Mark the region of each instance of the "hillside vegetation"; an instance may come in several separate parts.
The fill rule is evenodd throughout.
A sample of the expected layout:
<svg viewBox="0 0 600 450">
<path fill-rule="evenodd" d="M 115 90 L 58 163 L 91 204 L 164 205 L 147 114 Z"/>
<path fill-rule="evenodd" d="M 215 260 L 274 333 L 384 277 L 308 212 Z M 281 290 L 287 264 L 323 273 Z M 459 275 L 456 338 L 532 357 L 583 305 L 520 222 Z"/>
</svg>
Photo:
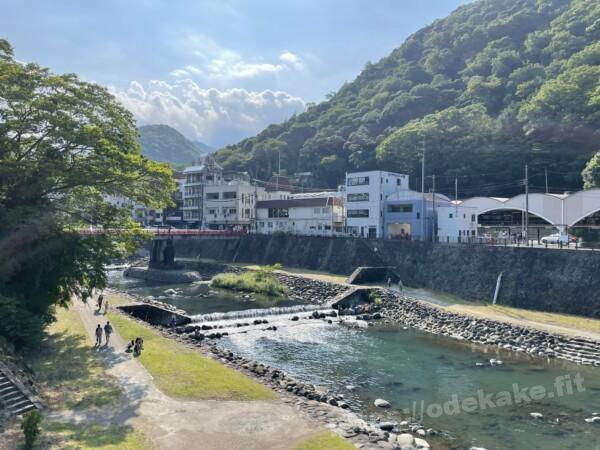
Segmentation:
<svg viewBox="0 0 600 450">
<path fill-rule="evenodd" d="M 167 125 L 147 125 L 139 127 L 140 142 L 143 154 L 150 159 L 157 161 L 178 165 L 190 164 L 193 161 L 198 159 L 202 154 L 210 151 L 210 147 L 200 142 L 191 142 L 175 129 Z"/>
<path fill-rule="evenodd" d="M 348 171 L 379 168 L 411 174 L 412 187 L 419 175 L 422 150 L 426 148 L 428 174 L 435 174 L 438 190 L 453 194 L 455 176 L 459 181 L 460 196 L 480 194 L 511 195 L 522 191 L 525 163 L 529 164 L 533 190 L 543 190 L 545 169 L 552 190 L 577 189 L 600 182 L 600 156 L 596 156 L 581 176 L 587 163 L 599 149 L 600 101 L 600 3 L 596 0 L 481 0 L 459 8 L 446 18 L 435 22 L 414 34 L 388 56 L 373 64 L 368 62 L 355 81 L 343 85 L 335 95 L 280 124 L 271 125 L 258 135 L 219 150 L 217 158 L 226 168 L 247 170 L 260 179 L 267 178 L 275 168 L 279 150 L 283 168 L 289 172 L 314 171 L 320 186 L 334 187 Z"/>
</svg>

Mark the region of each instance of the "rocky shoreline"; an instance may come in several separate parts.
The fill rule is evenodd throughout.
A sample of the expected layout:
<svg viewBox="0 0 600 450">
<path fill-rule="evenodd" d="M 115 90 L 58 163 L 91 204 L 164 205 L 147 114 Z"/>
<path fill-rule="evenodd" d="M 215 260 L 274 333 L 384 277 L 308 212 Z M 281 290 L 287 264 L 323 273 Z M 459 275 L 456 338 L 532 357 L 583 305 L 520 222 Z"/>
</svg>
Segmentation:
<svg viewBox="0 0 600 450">
<path fill-rule="evenodd" d="M 164 335 L 177 340 L 254 378 L 278 392 L 286 402 L 292 403 L 342 436 L 351 440 L 358 448 L 371 449 L 402 449 L 407 450 L 426 449 L 431 447 L 423 438 L 438 440 L 435 430 L 425 428 L 414 419 L 409 418 L 396 422 L 380 421 L 370 422 L 341 394 L 329 391 L 323 391 L 317 386 L 299 381 L 281 370 L 244 358 L 217 344 L 217 339 L 227 334 L 208 324 L 198 323 L 176 328 L 158 328 Z M 398 324 L 431 333 L 487 346 L 494 346 L 507 351 L 519 352 L 541 358 L 556 358 L 587 365 L 600 366 L 600 343 L 589 339 L 565 336 L 519 326 L 504 322 L 448 312 L 440 308 L 388 289 L 373 288 L 372 302 L 339 311 L 339 316 L 355 315 L 349 322 L 339 317 L 340 323 L 366 326 L 376 323 Z M 331 304 L 331 300 L 353 288 L 347 285 L 316 280 L 296 275 L 277 273 L 278 279 L 288 287 L 291 299 L 318 306 Z M 319 319 L 331 322 L 338 314 L 313 311 L 308 314 L 302 312 L 290 320 Z M 265 325 L 264 331 L 276 331 L 276 327 L 267 325 L 268 320 L 254 320 L 237 326 Z M 152 303 L 173 307 L 152 299 Z M 230 268 L 236 272 L 244 269 Z"/>
<path fill-rule="evenodd" d="M 378 295 L 381 300 L 379 311 L 387 322 L 397 323 L 431 333 L 489 346 L 495 346 L 505 350 L 523 353 L 542 358 L 556 358 L 580 364 L 600 367 L 600 342 L 580 337 L 570 337 L 494 320 L 474 317 L 445 311 L 440 308 L 386 289 L 378 289 Z"/>
</svg>

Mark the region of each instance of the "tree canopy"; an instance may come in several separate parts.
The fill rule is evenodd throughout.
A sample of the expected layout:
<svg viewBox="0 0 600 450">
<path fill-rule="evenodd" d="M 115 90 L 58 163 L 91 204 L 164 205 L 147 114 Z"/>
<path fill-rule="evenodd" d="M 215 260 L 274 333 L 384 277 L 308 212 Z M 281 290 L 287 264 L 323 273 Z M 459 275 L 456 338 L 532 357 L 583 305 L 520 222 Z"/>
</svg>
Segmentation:
<svg viewBox="0 0 600 450">
<path fill-rule="evenodd" d="M 375 63 L 368 63 L 354 81 L 345 84 L 324 102 L 310 105 L 306 112 L 294 116 L 284 123 L 271 125 L 257 135 L 220 150 L 216 157 L 225 168 L 250 171 L 257 178 L 264 178 L 275 165 L 277 153 L 265 151 L 273 141 L 286 152 L 281 165 L 287 172 L 314 171 L 319 186 L 334 187 L 342 180 L 345 171 L 376 169 L 407 172 L 414 179 L 420 175 L 418 164 L 424 143 L 433 158 L 427 174 L 437 174 L 438 188 L 453 194 L 455 176 L 460 178 L 460 194 L 464 196 L 477 194 L 512 195 L 522 191 L 523 165 L 529 164 L 534 189 L 542 187 L 545 168 L 550 174 L 550 186 L 555 190 L 574 190 L 582 187 L 582 171 L 589 160 L 591 167 L 586 173 L 586 186 L 591 186 L 590 174 L 599 160 L 593 155 L 599 151 L 600 53 L 600 3 L 595 0 L 480 0 L 461 7 L 448 16 L 416 32 L 388 56 Z"/>
<path fill-rule="evenodd" d="M 0 256 L 0 338 L 19 344 L 36 338 L 52 317 L 54 305 L 64 305 L 74 296 L 86 298 L 94 288 L 103 288 L 106 282 L 104 266 L 111 259 L 136 245 L 141 230 L 132 223 L 130 211 L 118 206 L 111 198 L 127 198 L 135 202 L 155 207 L 168 204 L 173 188 L 172 174 L 167 165 L 148 160 L 141 155 L 136 125 L 132 115 L 120 105 L 105 88 L 79 80 L 74 74 L 57 75 L 35 64 L 25 64 L 15 60 L 11 46 L 6 40 L 0 40 Z M 105 234 L 84 238 L 77 230 L 90 225 L 104 228 Z"/>
</svg>

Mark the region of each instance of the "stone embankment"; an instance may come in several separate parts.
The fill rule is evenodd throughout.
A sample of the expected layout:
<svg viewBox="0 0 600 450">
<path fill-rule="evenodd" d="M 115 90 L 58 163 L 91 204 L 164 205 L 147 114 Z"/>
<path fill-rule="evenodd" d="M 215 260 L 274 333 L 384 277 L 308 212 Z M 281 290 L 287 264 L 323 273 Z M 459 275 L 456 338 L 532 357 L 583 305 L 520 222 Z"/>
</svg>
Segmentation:
<svg viewBox="0 0 600 450">
<path fill-rule="evenodd" d="M 600 367 L 600 342 L 582 338 L 572 338 L 535 329 L 518 326 L 504 322 L 473 317 L 445 311 L 439 308 L 385 289 L 380 289 L 378 295 L 381 300 L 380 313 L 385 319 L 428 332 L 485 345 L 496 346 L 505 350 L 525 353 L 537 357 L 561 359 L 585 365 L 592 365 Z"/>
<path fill-rule="evenodd" d="M 292 275 L 284 273 L 276 273 L 276 277 L 288 288 L 288 295 L 290 299 L 300 302 L 317 305 L 325 305 L 341 294 L 353 288 L 351 286 L 335 283 L 312 279 L 300 276 Z"/>
<path fill-rule="evenodd" d="M 202 278 L 196 271 L 182 270 L 165 270 L 142 267 L 131 267 L 124 271 L 124 275 L 127 277 L 142 279 L 154 282 L 169 284 L 174 284 L 191 283 L 202 280 Z"/>
</svg>

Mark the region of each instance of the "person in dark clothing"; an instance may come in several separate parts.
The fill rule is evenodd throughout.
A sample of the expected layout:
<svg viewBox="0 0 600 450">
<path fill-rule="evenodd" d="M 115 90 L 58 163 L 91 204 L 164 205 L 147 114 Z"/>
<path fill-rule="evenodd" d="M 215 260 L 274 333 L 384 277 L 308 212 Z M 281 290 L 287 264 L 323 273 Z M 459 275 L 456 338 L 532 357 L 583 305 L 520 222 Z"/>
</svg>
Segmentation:
<svg viewBox="0 0 600 450">
<path fill-rule="evenodd" d="M 143 349 L 143 340 L 141 337 L 137 337 L 135 340 L 134 351 L 134 356 L 140 356 Z"/>
<path fill-rule="evenodd" d="M 104 325 L 105 341 L 106 339 L 105 344 L 106 347 L 109 344 L 110 338 L 111 333 L 112 335 L 113 329 L 109 321 L 108 320 L 105 326 Z"/>
<path fill-rule="evenodd" d="M 102 325 L 98 324 L 96 329 L 95 332 L 96 341 L 95 346 L 100 346 L 101 344 L 102 335 L 103 331 L 101 326 Z"/>
<path fill-rule="evenodd" d="M 98 310 L 101 311 L 104 298 L 102 294 L 100 294 L 97 301 Z"/>
</svg>

